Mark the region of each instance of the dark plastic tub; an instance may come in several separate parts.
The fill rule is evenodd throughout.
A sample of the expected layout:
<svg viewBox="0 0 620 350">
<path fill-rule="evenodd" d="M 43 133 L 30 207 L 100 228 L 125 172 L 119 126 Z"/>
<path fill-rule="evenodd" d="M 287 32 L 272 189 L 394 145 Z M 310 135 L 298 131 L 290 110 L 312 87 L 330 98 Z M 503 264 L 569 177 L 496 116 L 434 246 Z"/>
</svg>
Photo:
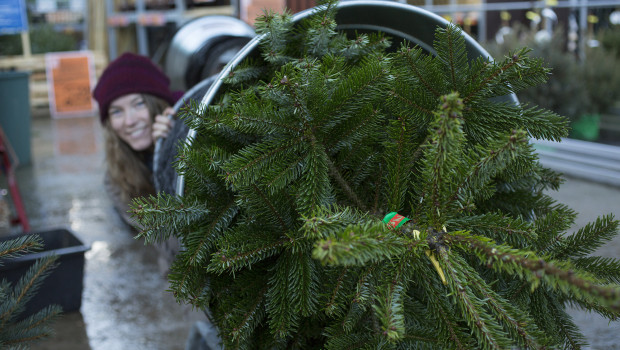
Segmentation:
<svg viewBox="0 0 620 350">
<path fill-rule="evenodd" d="M 0 270 L 0 280 L 5 279 L 13 283 L 26 273 L 29 267 L 33 265 L 36 260 L 54 254 L 58 255 L 57 265 L 45 279 L 35 295 L 28 303 L 24 312 L 20 318 L 30 315 L 49 305 L 54 304 L 61 306 L 64 312 L 69 312 L 79 310 L 81 306 L 83 285 L 84 259 L 84 253 L 91 248 L 87 246 L 73 233 L 65 229 L 57 229 L 48 231 L 28 233 L 40 236 L 44 244 L 43 250 L 33 253 L 23 255 L 17 258 L 4 260 Z M 0 237 L 0 241 L 12 240 L 18 236 Z"/>
</svg>

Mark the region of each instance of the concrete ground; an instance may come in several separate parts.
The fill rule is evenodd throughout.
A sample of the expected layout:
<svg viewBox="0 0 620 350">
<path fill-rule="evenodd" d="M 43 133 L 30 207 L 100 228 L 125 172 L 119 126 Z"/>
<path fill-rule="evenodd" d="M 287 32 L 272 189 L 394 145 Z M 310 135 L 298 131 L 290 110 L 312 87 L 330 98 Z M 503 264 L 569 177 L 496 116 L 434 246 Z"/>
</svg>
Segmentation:
<svg viewBox="0 0 620 350">
<path fill-rule="evenodd" d="M 119 219 L 103 189 L 103 160 L 102 137 L 98 118 L 89 117 L 53 120 L 47 116 L 33 118 L 31 122 L 32 164 L 18 167 L 16 175 L 33 233 L 58 228 L 70 230 L 91 248 L 85 255 L 84 285 L 81 310 L 64 315 L 55 322 L 56 336 L 32 346 L 32 350 L 114 350 L 119 349 L 146 350 L 183 349 L 194 321 L 204 319 L 204 315 L 186 305 L 179 305 L 167 290 L 168 284 L 158 266 L 155 248 L 134 238 L 136 232 Z"/>
<path fill-rule="evenodd" d="M 611 213 L 620 221 L 620 187 L 613 187 L 573 178 L 568 178 L 559 191 L 548 193 L 559 202 L 567 205 L 579 213 L 572 230 L 576 230 L 595 220 L 599 216 Z M 620 321 L 610 322 L 597 314 L 576 310 L 570 310 L 569 313 L 580 328 L 593 349 L 605 350 L 610 349 L 620 349 Z M 617 236 L 608 244 L 599 249 L 593 254 L 613 258 L 620 258 L 620 236 Z"/>
<path fill-rule="evenodd" d="M 33 231 L 66 228 L 78 235 L 91 249 L 86 254 L 83 297 L 80 311 L 66 314 L 55 323 L 56 336 L 36 345 L 32 349 L 103 350 L 130 349 L 134 350 L 183 349 L 190 329 L 194 322 L 205 318 L 202 314 L 185 305 L 178 305 L 167 290 L 167 282 L 158 269 L 154 248 L 133 238 L 134 232 L 121 221 L 114 211 L 102 186 L 103 168 L 103 156 L 101 132 L 97 118 L 90 117 L 55 120 L 44 116 L 31 119 L 33 164 L 18 168 L 17 176 Z M 575 228 L 581 227 L 601 214 L 613 213 L 620 219 L 620 189 L 577 179 L 568 179 L 559 192 L 551 193 L 557 200 L 568 205 L 580 213 Z M 592 349 L 620 349 L 620 323 L 611 324 L 596 315 L 572 309 L 571 313 L 591 344 Z M 620 257 L 620 237 L 596 252 L 605 256 Z"/>
</svg>

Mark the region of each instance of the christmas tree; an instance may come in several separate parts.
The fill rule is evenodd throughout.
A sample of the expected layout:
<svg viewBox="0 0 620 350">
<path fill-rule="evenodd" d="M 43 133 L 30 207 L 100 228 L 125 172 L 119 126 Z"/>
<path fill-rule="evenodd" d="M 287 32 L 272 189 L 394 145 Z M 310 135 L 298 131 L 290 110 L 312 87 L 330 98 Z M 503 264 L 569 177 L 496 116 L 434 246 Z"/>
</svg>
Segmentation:
<svg viewBox="0 0 620 350">
<path fill-rule="evenodd" d="M 56 265 L 57 256 L 49 255 L 36 261 L 17 282 L 12 283 L 4 279 L 0 279 L 0 349 L 24 349 L 26 345 L 52 335 L 50 324 L 62 311 L 59 305 L 51 305 L 31 315 L 24 315 L 28 301 L 32 299 L 43 281 Z M 0 266 L 3 260 L 11 259 L 27 253 L 39 250 L 43 247 L 41 238 L 36 235 L 24 235 L 13 239 L 0 241 Z"/>
<path fill-rule="evenodd" d="M 454 25 L 436 29 L 435 56 L 406 42 L 394 43 L 379 33 L 361 33 L 351 38 L 336 30 L 334 1 L 319 6 L 314 15 L 294 24 L 289 14 L 266 13 L 256 24 L 261 37 L 261 56 L 250 57 L 230 73 L 218 92 L 217 101 L 207 106 L 192 105 L 185 110 L 185 120 L 197 135 L 180 150 L 176 168 L 186 181 L 183 196 L 160 195 L 134 201 L 134 214 L 145 227 L 141 233 L 150 243 L 177 235 L 184 247 L 175 260 L 170 274 L 171 288 L 177 299 L 203 309 L 217 327 L 224 347 L 241 349 L 474 348 L 492 349 L 582 346 L 586 342 L 565 310 L 568 305 L 586 308 L 615 320 L 620 310 L 620 262 L 589 255 L 617 233 L 618 222 L 608 215 L 568 236 L 567 232 L 577 214 L 544 194 L 544 189 L 557 189 L 562 181 L 560 175 L 541 166 L 528 138 L 558 140 L 567 134 L 567 121 L 551 111 L 511 102 L 503 97 L 546 81 L 549 70 L 523 48 L 498 61 L 467 57 L 462 31 Z"/>
</svg>

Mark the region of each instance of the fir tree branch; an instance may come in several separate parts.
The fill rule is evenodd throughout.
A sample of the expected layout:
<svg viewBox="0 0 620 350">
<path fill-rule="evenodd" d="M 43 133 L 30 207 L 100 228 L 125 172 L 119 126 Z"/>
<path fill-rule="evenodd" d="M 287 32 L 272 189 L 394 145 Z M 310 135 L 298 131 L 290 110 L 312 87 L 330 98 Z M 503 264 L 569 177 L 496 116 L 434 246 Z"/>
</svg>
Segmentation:
<svg viewBox="0 0 620 350">
<path fill-rule="evenodd" d="M 620 260 L 613 258 L 594 256 L 590 256 L 579 258 L 573 260 L 575 267 L 592 274 L 608 283 L 620 284 Z"/>
<path fill-rule="evenodd" d="M 258 63 L 257 60 L 251 59 L 247 59 L 232 69 L 227 76 L 223 77 L 222 81 L 226 84 L 238 86 L 244 83 L 250 83 L 255 80 L 259 78 L 267 70 L 265 66 Z"/>
<path fill-rule="evenodd" d="M 286 244 L 294 244 L 295 239 L 287 238 L 278 241 L 265 244 L 257 244 L 253 242 L 240 247 L 226 247 L 221 249 L 214 253 L 210 263 L 207 268 L 208 271 L 219 274 L 226 272 L 235 272 L 247 267 L 248 268 L 260 261 L 270 257 L 274 256 L 280 252 Z M 245 249 L 250 247 L 250 251 Z"/>
<path fill-rule="evenodd" d="M 524 221 L 519 218 L 514 219 L 498 213 L 489 213 L 480 215 L 464 216 L 450 220 L 447 224 L 450 227 L 457 227 L 461 230 L 473 231 L 477 234 L 486 236 L 495 240 L 505 242 L 511 245 L 519 245 L 523 247 L 530 245 L 532 241 L 535 241 L 537 237 L 535 227 L 531 223 Z"/>
<path fill-rule="evenodd" d="M 412 99 L 408 99 L 407 97 L 402 95 L 399 91 L 395 90 L 391 90 L 389 93 L 391 97 L 395 98 L 396 99 L 401 103 L 405 103 L 406 104 L 413 109 L 418 111 L 423 114 L 429 115 L 433 115 L 432 114 L 434 110 L 427 108 L 420 104 L 416 101 Z"/>
<path fill-rule="evenodd" d="M 617 235 L 620 222 L 614 218 L 613 213 L 605 216 L 597 218 L 596 222 L 589 223 L 584 227 L 580 229 L 574 234 L 563 240 L 561 245 L 551 251 L 551 255 L 555 258 L 559 259 L 568 258 L 577 258 L 584 257 L 593 252 L 604 244 L 608 242 Z"/>
<path fill-rule="evenodd" d="M 395 341 L 401 339 L 405 330 L 403 309 L 403 299 L 405 292 L 404 286 L 398 281 L 398 277 L 394 275 L 394 280 L 388 284 L 387 288 L 378 288 L 378 294 L 375 299 L 378 301 L 378 304 L 373 304 L 372 306 L 376 314 L 382 325 L 382 334 L 390 341 Z"/>
<path fill-rule="evenodd" d="M 425 153 L 426 159 L 425 169 L 423 171 L 424 176 L 428 179 L 427 190 L 429 194 L 429 200 L 427 206 L 428 215 L 430 218 L 430 224 L 437 229 L 440 229 L 442 224 L 441 214 L 446 212 L 446 207 L 448 202 L 444 200 L 445 194 L 444 190 L 449 180 L 450 173 L 453 168 L 458 156 L 461 152 L 463 135 L 459 118 L 462 114 L 463 106 L 457 92 L 453 94 L 442 96 L 441 101 L 442 104 L 436 113 L 436 119 L 433 125 L 436 130 L 433 136 L 431 144 L 427 149 Z"/>
<path fill-rule="evenodd" d="M 447 244 L 459 245 L 464 249 L 474 252 L 483 263 L 497 270 L 502 270 L 510 274 L 517 273 L 529 282 L 533 290 L 543 281 L 556 291 L 568 294 L 576 298 L 595 301 L 615 312 L 620 314 L 620 289 L 610 286 L 601 286 L 589 276 L 580 274 L 578 270 L 562 267 L 569 264 L 565 262 L 553 261 L 548 262 L 537 257 L 535 253 L 511 248 L 507 246 L 496 244 L 486 237 L 474 236 L 464 232 L 451 232 L 444 237 Z"/>
<path fill-rule="evenodd" d="M 49 255 L 36 261 L 20 279 L 17 283 L 10 298 L 10 303 L 12 304 L 4 313 L 0 314 L 0 329 L 2 329 L 15 317 L 14 312 L 22 307 L 29 299 L 55 266 L 58 256 L 54 255 Z"/>
<path fill-rule="evenodd" d="M 58 305 L 49 305 L 35 314 L 31 316 L 27 319 L 21 322 L 20 328 L 24 329 L 26 331 L 34 331 L 41 326 L 43 326 L 54 319 L 63 312 L 62 307 Z"/>
<path fill-rule="evenodd" d="M 323 147 L 316 139 L 313 134 L 309 134 L 310 143 L 309 151 L 305 160 L 304 172 L 302 176 L 303 181 L 299 182 L 298 195 L 295 199 L 297 204 L 297 210 L 303 215 L 307 215 L 317 210 L 317 208 L 326 207 L 334 203 L 333 189 L 329 180 L 329 166 L 330 160 Z"/>
<path fill-rule="evenodd" d="M 378 212 L 379 208 L 379 202 L 382 186 L 380 185 L 383 179 L 383 168 L 384 167 L 380 166 L 379 171 L 379 173 L 376 179 L 375 186 L 375 191 L 373 205 L 371 210 L 371 214 L 375 216 L 379 216 L 380 213 Z"/>
<path fill-rule="evenodd" d="M 273 203 L 265 194 L 259 187 L 254 184 L 253 183 L 250 187 L 253 192 L 261 199 L 263 204 L 265 204 L 279 225 L 281 230 L 285 233 L 290 227 L 286 222 L 283 216 Z"/>
<path fill-rule="evenodd" d="M 339 129 L 345 130 L 344 132 L 334 135 L 330 135 L 329 139 L 325 140 L 325 149 L 328 154 L 332 154 L 346 147 L 348 148 L 353 147 L 354 144 L 361 142 L 362 138 L 374 132 L 379 125 L 380 113 L 379 109 L 375 109 L 369 104 L 356 115 L 356 116 L 349 118 L 341 124 Z"/>
<path fill-rule="evenodd" d="M 429 147 L 430 147 L 433 138 L 433 134 L 428 134 L 420 144 L 416 147 L 415 146 L 415 150 L 413 153 L 411 158 L 412 166 L 417 162 L 424 153 L 425 149 Z"/>
<path fill-rule="evenodd" d="M 302 215 L 303 226 L 301 228 L 306 238 L 311 239 L 323 238 L 335 235 L 345 229 L 347 226 L 359 223 L 359 222 L 367 219 L 367 215 L 359 211 L 352 207 L 345 206 L 333 205 L 334 206 L 318 208 L 314 216 L 308 218 Z"/>
<path fill-rule="evenodd" d="M 488 88 L 489 84 L 496 79 L 496 78 L 516 65 L 517 65 L 521 57 L 519 55 L 515 54 L 510 62 L 506 62 L 501 66 L 495 65 L 491 66 L 493 67 L 492 73 L 484 78 L 478 85 L 478 86 L 471 90 L 467 96 L 462 99 L 465 104 L 469 104 L 470 100 L 480 94 L 482 90 Z"/>
<path fill-rule="evenodd" d="M 319 300 L 318 298 L 320 286 L 320 276 L 317 262 L 311 258 L 310 254 L 305 253 L 310 251 L 310 246 L 304 241 L 298 241 L 291 245 L 292 256 L 295 261 L 291 265 L 291 269 L 289 273 L 289 282 L 294 292 L 291 296 L 290 300 L 294 312 L 298 313 L 305 317 L 313 316 L 318 308 Z"/>
<path fill-rule="evenodd" d="M 538 216 L 534 223 L 538 237 L 538 238 L 535 242 L 536 251 L 541 255 L 548 255 L 561 244 L 564 238 L 563 235 L 574 223 L 577 214 L 567 206 L 562 204 L 553 205 L 549 212 Z"/>
<path fill-rule="evenodd" d="M 207 260 L 213 247 L 216 236 L 217 237 L 229 227 L 232 220 L 238 212 L 237 204 L 231 200 L 216 213 L 211 219 L 209 224 L 205 229 L 205 231 L 199 231 L 189 234 L 186 239 L 187 247 L 186 251 L 184 253 L 186 257 L 186 261 L 189 265 L 196 266 L 202 266 Z"/>
<path fill-rule="evenodd" d="M 558 322 L 561 330 L 561 333 L 565 335 L 565 340 L 567 343 L 567 348 L 576 349 L 580 349 L 587 345 L 579 333 L 578 329 L 575 326 L 575 329 L 569 329 L 563 322 Z"/>
<path fill-rule="evenodd" d="M 344 267 L 338 277 L 335 285 L 331 293 L 328 301 L 326 305 L 324 306 L 325 312 L 328 316 L 332 316 L 337 308 L 336 300 L 342 287 L 343 287 L 344 279 L 349 269 L 348 267 Z"/>
<path fill-rule="evenodd" d="M 273 120 L 273 116 L 278 114 L 278 111 L 273 108 L 268 108 L 268 106 L 260 105 L 258 107 L 264 115 L 257 117 L 248 116 L 240 113 L 241 112 L 236 113 L 232 118 L 236 129 L 243 132 L 254 133 L 259 133 L 263 135 L 268 135 L 283 131 L 292 133 L 293 134 L 298 134 L 303 133 L 303 129 L 294 126 L 289 123 Z M 250 101 L 244 101 L 244 103 L 248 103 Z M 266 118 L 266 116 L 270 116 L 272 118 Z"/>
<path fill-rule="evenodd" d="M 237 348 L 241 347 L 240 342 L 249 337 L 251 333 L 264 318 L 264 302 L 265 294 L 268 288 L 266 285 L 265 287 L 256 294 L 257 296 L 252 305 L 245 313 L 242 320 L 237 325 L 233 327 L 233 331 L 231 334 L 232 338 L 236 343 Z"/>
<path fill-rule="evenodd" d="M 309 21 L 315 22 L 314 25 L 310 24 L 306 36 L 306 47 L 308 47 L 309 54 L 315 57 L 322 57 L 328 52 L 330 41 L 330 39 L 336 35 L 335 29 L 337 24 L 334 18 L 336 10 L 336 1 L 329 1 L 317 7 L 315 16 L 310 17 Z"/>
<path fill-rule="evenodd" d="M 207 107 L 203 107 L 200 103 L 193 99 L 189 99 L 180 109 L 178 113 L 178 118 L 186 125 L 190 128 L 196 129 L 200 127 L 200 121 L 204 120 L 204 116 L 206 113 Z"/>
<path fill-rule="evenodd" d="M 436 37 L 434 45 L 437 49 L 437 55 L 445 66 L 447 66 L 449 74 L 447 79 L 450 85 L 450 90 L 454 92 L 458 91 L 464 77 L 463 71 L 468 68 L 467 52 L 465 48 L 465 41 L 460 28 L 455 25 L 451 24 L 443 28 L 437 28 L 435 37 Z"/>
<path fill-rule="evenodd" d="M 13 239 L 6 241 L 0 242 L 0 266 L 3 266 L 2 260 L 15 258 L 33 251 L 40 250 L 43 246 L 41 238 L 37 235 L 24 235 L 24 236 Z"/>
<path fill-rule="evenodd" d="M 372 339 L 371 340 L 367 332 L 363 333 L 357 333 L 351 334 L 345 333 L 335 334 L 331 334 L 327 341 L 325 349 L 328 350 L 355 350 L 362 349 L 366 346 L 368 346 Z"/>
<path fill-rule="evenodd" d="M 350 333 L 358 324 L 361 320 L 365 318 L 364 316 L 368 317 L 366 307 L 361 303 L 355 301 L 351 303 L 346 315 L 343 318 L 340 324 L 341 328 L 346 332 L 344 333 Z"/>
<path fill-rule="evenodd" d="M 429 278 L 432 268 L 428 266 L 426 273 L 420 273 L 420 284 L 425 287 L 423 292 L 427 295 L 425 299 L 430 306 L 429 310 L 437 314 L 439 319 L 444 322 L 439 323 L 439 327 L 445 332 L 439 332 L 437 338 L 441 345 L 445 347 L 452 347 L 458 350 L 468 350 L 474 347 L 473 341 L 470 337 L 469 332 L 464 331 L 459 323 L 460 319 L 456 317 L 456 312 L 449 307 L 445 288 L 438 289 L 435 282 Z"/>
<path fill-rule="evenodd" d="M 491 147 L 490 152 L 471 167 L 468 174 L 464 178 L 460 180 L 449 201 L 458 201 L 462 198 L 472 198 L 481 188 L 489 183 L 491 179 L 506 168 L 510 161 L 514 159 L 521 146 L 527 143 L 527 140 L 525 132 L 514 130 L 510 135 L 497 141 Z"/>
<path fill-rule="evenodd" d="M 299 325 L 301 315 L 293 310 L 291 303 L 291 293 L 294 291 L 288 288 L 292 261 L 292 257 L 290 252 L 286 251 L 278 258 L 273 275 L 269 279 L 269 289 L 267 292 L 266 306 L 269 317 L 270 328 L 272 333 L 276 339 L 286 339 Z"/>
<path fill-rule="evenodd" d="M 274 171 L 269 173 L 266 178 L 271 179 L 266 182 L 266 188 L 269 189 L 271 194 L 273 194 L 277 191 L 283 189 L 290 184 L 295 180 L 298 179 L 303 169 L 304 164 L 304 160 L 308 156 L 305 154 L 301 154 L 298 158 L 286 163 L 285 162 L 285 167 L 281 169 L 277 167 L 273 169 Z"/>
<path fill-rule="evenodd" d="M 27 343 L 52 336 L 55 332 L 53 330 L 48 328 L 47 324 L 57 318 L 62 313 L 62 308 L 57 305 L 50 305 L 23 320 L 9 326 L 8 333 L 8 337 L 3 337 L 3 329 L 0 327 L 0 337 L 4 341 L 0 341 L 0 345 Z"/>
<path fill-rule="evenodd" d="M 562 301 L 567 308 L 569 306 L 575 309 L 580 309 L 589 312 L 596 312 L 601 316 L 608 319 L 610 321 L 616 321 L 620 320 L 620 315 L 616 313 L 611 312 L 604 306 L 599 304 L 584 300 L 574 300 L 562 298 L 561 302 Z"/>
<path fill-rule="evenodd" d="M 407 130 L 406 121 L 399 116 L 398 120 L 393 121 L 388 128 L 388 135 L 390 135 L 390 142 L 386 142 L 385 161 L 388 170 L 387 179 L 387 188 L 388 192 L 387 199 L 388 211 L 398 211 L 402 210 L 405 204 L 405 197 L 409 189 L 411 171 L 413 164 L 408 153 L 411 148 L 411 130 Z"/>
<path fill-rule="evenodd" d="M 279 14 L 271 10 L 266 10 L 263 15 L 258 17 L 255 22 L 256 31 L 264 38 L 261 44 L 263 58 L 268 62 L 272 64 L 283 64 L 291 59 L 285 55 L 287 45 L 287 40 L 293 24 L 290 13 L 286 12 Z"/>
<path fill-rule="evenodd" d="M 203 204 L 196 202 L 185 204 L 183 198 L 160 192 L 157 197 L 153 196 L 137 198 L 133 200 L 130 206 L 132 215 L 143 227 L 136 237 L 143 237 L 147 243 L 159 242 L 164 241 L 173 234 L 182 231 L 183 229 L 201 219 L 209 213 L 209 209 Z"/>
<path fill-rule="evenodd" d="M 369 287 L 371 278 L 373 274 L 378 268 L 378 264 L 373 264 L 366 268 L 364 273 L 360 276 L 356 284 L 356 292 L 352 299 L 352 303 L 356 303 L 365 304 L 369 302 L 371 298 L 371 292 Z"/>
<path fill-rule="evenodd" d="M 348 71 L 344 79 L 339 79 L 333 88 L 333 92 L 328 101 L 319 101 L 318 112 L 318 117 L 325 122 L 323 126 L 326 132 L 344 121 L 352 120 L 354 121 L 358 120 L 357 116 L 360 109 L 369 105 L 375 106 L 382 97 L 380 88 L 385 85 L 381 82 L 386 78 L 385 61 L 379 58 L 372 56 L 363 60 L 360 65 Z M 355 123 L 350 123 L 340 128 L 341 132 L 350 133 L 352 128 L 359 128 L 363 126 L 358 121 Z M 341 136 L 334 138 L 337 140 L 345 138 L 338 133 Z"/>
<path fill-rule="evenodd" d="M 328 156 L 327 158 L 327 162 L 329 173 L 334 180 L 339 184 L 341 188 L 350 200 L 359 208 L 364 211 L 368 211 L 366 205 L 362 202 L 343 177 L 335 165 Z"/>
<path fill-rule="evenodd" d="M 467 350 L 470 348 L 464 344 L 457 333 L 458 325 L 452 321 L 445 309 L 437 309 L 440 313 L 444 321 L 446 321 L 446 325 L 448 329 L 449 333 L 449 338 L 454 346 L 459 350 Z M 439 294 L 438 297 L 442 297 Z"/>
<path fill-rule="evenodd" d="M 512 339 L 520 339 L 520 345 L 528 349 L 536 349 L 541 348 L 540 340 L 543 340 L 544 336 L 536 327 L 534 321 L 530 316 L 511 305 L 511 302 L 501 297 L 494 291 L 490 287 L 473 268 L 461 259 L 462 263 L 460 265 L 466 273 L 469 285 L 476 289 L 482 299 L 486 303 L 487 307 L 493 311 L 497 319 L 503 323 L 510 333 Z"/>
<path fill-rule="evenodd" d="M 38 333 L 38 334 L 30 336 L 25 337 L 21 337 L 13 339 L 7 340 L 1 344 L 0 345 L 10 345 L 28 343 L 32 342 L 48 337 L 49 337 L 54 334 L 51 330 L 46 332 Z M 14 350 L 14 348 L 10 348 L 8 349 Z M 21 349 L 17 348 L 17 350 Z"/>
<path fill-rule="evenodd" d="M 473 276 L 468 276 L 468 271 L 465 270 L 467 264 L 464 260 L 459 258 L 455 253 L 449 253 L 444 247 L 436 250 L 447 272 L 448 285 L 455 300 L 461 310 L 462 316 L 472 330 L 476 337 L 481 348 L 488 349 L 505 349 L 509 343 L 500 325 L 488 317 L 485 308 L 485 303 L 474 294 L 471 287 L 469 286 L 470 280 Z"/>
<path fill-rule="evenodd" d="M 184 192 L 188 193 L 192 193 L 197 197 L 201 197 L 205 196 L 210 197 L 209 202 L 219 197 L 225 197 L 228 195 L 226 185 L 220 176 L 225 173 L 222 166 L 231 155 L 225 150 L 216 146 L 205 146 L 204 148 L 193 144 L 193 142 L 188 142 L 179 151 L 178 160 L 172 164 L 179 175 L 183 175 L 185 179 L 186 188 Z"/>
<path fill-rule="evenodd" d="M 530 294 L 530 302 L 529 306 L 532 313 L 536 319 L 539 327 L 545 334 L 554 340 L 553 344 L 561 348 L 570 349 L 580 349 L 587 346 L 586 340 L 572 320 L 572 317 L 566 313 L 564 304 L 551 293 L 542 289 L 538 289 Z"/>
<path fill-rule="evenodd" d="M 292 99 L 292 106 L 287 106 L 288 107 L 292 107 L 293 114 L 299 116 L 304 122 L 304 129 L 308 129 L 307 120 L 311 115 L 308 104 L 310 101 L 305 99 L 306 86 L 300 86 L 299 82 L 292 80 L 296 77 L 291 76 L 290 79 L 287 75 L 283 75 L 279 82 L 279 85 L 283 85 L 284 89 Z M 295 73 L 307 75 L 312 73 L 308 73 L 304 70 L 299 73 L 296 70 Z M 307 83 L 307 77 L 305 76 L 301 78 L 302 83 Z M 287 73 L 284 70 L 282 74 Z"/>
<path fill-rule="evenodd" d="M 403 45 L 398 53 L 398 57 L 405 61 L 409 70 L 426 89 L 433 95 L 437 98 L 441 97 L 441 92 L 435 89 L 434 84 L 426 79 L 426 74 L 428 74 L 428 63 L 418 68 L 418 63 L 426 58 L 427 54 L 423 50 L 419 48 L 414 49 L 404 44 Z M 392 91 L 394 94 L 396 97 L 396 92 Z M 430 113 L 433 111 L 428 111 L 426 112 Z"/>
<path fill-rule="evenodd" d="M 201 293 L 207 278 L 201 274 L 204 270 L 204 268 L 200 266 L 195 266 L 185 263 L 184 258 L 184 251 L 178 254 L 171 268 L 171 271 L 168 276 L 170 281 L 170 289 L 178 302 L 184 301 L 190 303 L 191 305 L 198 306 L 199 297 L 199 293 Z"/>
<path fill-rule="evenodd" d="M 535 107 L 525 108 L 529 106 L 523 106 L 521 114 L 521 118 L 526 121 L 523 125 L 522 128 L 526 130 L 531 137 L 538 139 L 544 139 L 559 142 L 561 141 L 563 137 L 567 137 L 569 129 L 569 120 L 551 111 Z"/>
<path fill-rule="evenodd" d="M 282 157 L 289 154 L 294 155 L 304 150 L 304 136 L 300 135 L 293 138 L 279 138 L 269 139 L 263 142 L 246 147 L 236 154 L 229 158 L 228 163 L 223 167 L 226 172 L 225 178 L 226 182 L 236 187 L 252 185 L 257 182 L 260 175 L 264 169 L 268 169 Z"/>
<path fill-rule="evenodd" d="M 388 259 L 402 254 L 408 250 L 417 251 L 423 247 L 427 246 L 425 242 L 420 240 L 409 240 L 396 236 L 389 232 L 385 224 L 372 221 L 349 227 L 338 233 L 333 238 L 323 239 L 316 242 L 312 253 L 313 258 L 318 260 L 325 264 L 331 264 L 343 266 L 363 266 L 369 262 L 373 263 Z"/>
</svg>

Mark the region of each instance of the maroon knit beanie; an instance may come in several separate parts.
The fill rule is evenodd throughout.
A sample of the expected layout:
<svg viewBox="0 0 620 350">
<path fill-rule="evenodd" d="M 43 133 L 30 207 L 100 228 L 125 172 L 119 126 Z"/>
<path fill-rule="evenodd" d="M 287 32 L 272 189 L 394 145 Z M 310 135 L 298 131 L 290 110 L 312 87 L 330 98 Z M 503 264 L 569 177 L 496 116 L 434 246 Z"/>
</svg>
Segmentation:
<svg viewBox="0 0 620 350">
<path fill-rule="evenodd" d="M 181 97 L 182 92 L 172 92 L 169 88 L 170 80 L 149 58 L 131 53 L 124 53 L 109 64 L 102 74 L 93 92 L 93 96 L 99 104 L 100 118 L 103 124 L 108 117 L 108 110 L 110 105 L 115 99 L 128 94 L 141 93 L 152 95 L 163 99 L 172 105 Z"/>
</svg>

